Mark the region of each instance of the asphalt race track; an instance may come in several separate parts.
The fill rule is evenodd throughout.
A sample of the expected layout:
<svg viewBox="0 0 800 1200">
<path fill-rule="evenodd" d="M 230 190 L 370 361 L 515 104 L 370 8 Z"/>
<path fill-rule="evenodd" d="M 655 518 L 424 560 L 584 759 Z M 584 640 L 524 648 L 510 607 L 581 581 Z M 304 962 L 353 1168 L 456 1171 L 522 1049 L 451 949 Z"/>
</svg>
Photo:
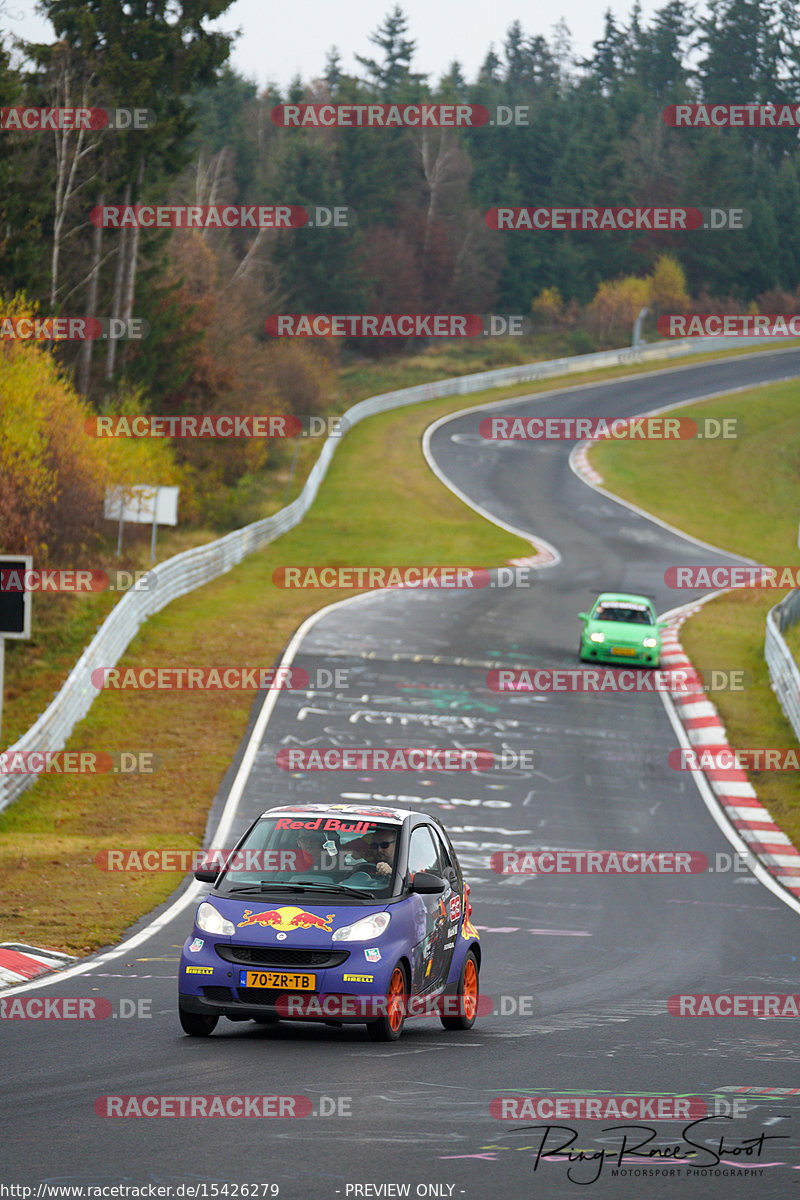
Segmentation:
<svg viewBox="0 0 800 1200">
<path fill-rule="evenodd" d="M 697 545 L 592 491 L 570 471 L 568 442 L 489 444 L 476 437 L 479 415 L 465 413 L 437 427 L 428 448 L 439 472 L 499 520 L 551 542 L 561 561 L 532 574 L 532 587 L 377 592 L 335 605 L 310 622 L 291 648 L 297 666 L 346 670 L 346 688 L 258 696 L 250 729 L 211 812 L 208 843 L 224 845 L 270 804 L 318 800 L 381 801 L 425 807 L 445 820 L 465 868 L 484 955 L 480 989 L 493 1005 L 469 1033 L 446 1033 L 434 1019 L 411 1021 L 397 1044 L 372 1045 L 361 1026 L 220 1024 L 209 1040 L 183 1037 L 176 1013 L 176 964 L 202 884 L 187 884 L 123 944 L 57 979 L 3 993 L 108 998 L 116 1015 L 104 1020 L 2 1020 L 3 1064 L 4 1180 L 22 1185 L 128 1183 L 207 1186 L 274 1183 L 285 1200 L 355 1196 L 556 1197 L 581 1195 L 638 1200 L 643 1195 L 782 1199 L 795 1193 L 800 1179 L 800 1120 L 797 1024 L 789 1019 L 678 1017 L 667 1012 L 667 999 L 679 993 L 800 993 L 800 911 L 745 871 L 673 875 L 500 875 L 489 863 L 498 850 L 567 848 L 700 851 L 713 863 L 732 850 L 690 773 L 671 770 L 667 756 L 680 742 L 669 699 L 658 694 L 496 693 L 485 685 L 493 667 L 575 667 L 580 611 L 603 588 L 647 591 L 663 613 L 699 595 L 665 588 L 662 575 L 670 564 L 738 561 Z M 800 374 L 800 350 L 706 364 L 507 402 L 495 414 L 630 416 L 695 396 Z M 474 747 L 534 753 L 534 768 L 448 773 L 285 772 L 275 764 L 278 749 L 293 745 Z M 571 1148 L 591 1156 L 573 1163 L 536 1154 L 569 1141 L 569 1130 L 546 1131 L 547 1120 L 497 1120 L 489 1111 L 495 1096 L 697 1097 L 715 1117 L 688 1133 L 700 1150 L 686 1161 L 685 1121 L 555 1119 L 577 1132 Z M 95 1102 L 105 1095 L 307 1095 L 316 1115 L 293 1119 L 116 1119 L 96 1115 Z M 625 1131 L 640 1155 L 617 1160 L 626 1124 L 652 1128 Z"/>
</svg>

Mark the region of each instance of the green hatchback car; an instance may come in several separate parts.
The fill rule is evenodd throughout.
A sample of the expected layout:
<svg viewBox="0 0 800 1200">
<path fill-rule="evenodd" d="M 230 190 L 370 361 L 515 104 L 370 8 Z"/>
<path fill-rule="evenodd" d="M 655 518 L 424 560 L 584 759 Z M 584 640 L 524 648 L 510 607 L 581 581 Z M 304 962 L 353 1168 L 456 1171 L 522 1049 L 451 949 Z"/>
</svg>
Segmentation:
<svg viewBox="0 0 800 1200">
<path fill-rule="evenodd" d="M 579 652 L 579 661 L 618 662 L 624 661 L 656 668 L 660 665 L 661 641 L 660 631 L 667 623 L 658 621 L 652 602 L 645 596 L 633 594 L 604 592 L 599 595 L 590 613 L 583 612 L 578 614 L 583 623 Z"/>
</svg>

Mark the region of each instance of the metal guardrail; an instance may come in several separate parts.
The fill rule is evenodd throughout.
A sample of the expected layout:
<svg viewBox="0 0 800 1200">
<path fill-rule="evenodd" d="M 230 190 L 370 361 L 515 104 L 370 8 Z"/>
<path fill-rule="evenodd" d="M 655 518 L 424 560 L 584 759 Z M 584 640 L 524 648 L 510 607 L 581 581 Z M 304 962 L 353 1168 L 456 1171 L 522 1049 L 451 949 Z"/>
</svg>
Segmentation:
<svg viewBox="0 0 800 1200">
<path fill-rule="evenodd" d="M 796 736 L 800 741 L 800 670 L 782 635 L 786 629 L 800 620 L 800 590 L 794 590 L 780 603 L 771 609 L 767 615 L 764 653 L 770 676 L 771 684 L 783 711 L 792 726 Z"/>
<path fill-rule="evenodd" d="M 125 594 L 110 612 L 75 665 L 59 692 L 33 725 L 6 753 L 63 749 L 75 725 L 85 716 L 99 692 L 90 679 L 97 667 L 114 667 L 144 622 L 172 601 L 229 571 L 247 555 L 269 544 L 299 523 L 312 504 L 341 437 L 329 435 L 298 498 L 277 513 L 228 534 L 204 546 L 191 549 L 158 564 L 142 581 L 150 584 L 147 590 L 135 588 Z M 660 343 L 515 366 L 447 379 L 373 396 L 356 403 L 343 415 L 348 427 L 374 414 L 441 397 L 464 394 L 609 366 L 683 356 L 731 346 L 730 338 L 720 337 L 690 341 Z M 36 780 L 36 775 L 0 773 L 0 812 Z M 736 339 L 736 346 L 764 344 L 765 338 Z"/>
</svg>

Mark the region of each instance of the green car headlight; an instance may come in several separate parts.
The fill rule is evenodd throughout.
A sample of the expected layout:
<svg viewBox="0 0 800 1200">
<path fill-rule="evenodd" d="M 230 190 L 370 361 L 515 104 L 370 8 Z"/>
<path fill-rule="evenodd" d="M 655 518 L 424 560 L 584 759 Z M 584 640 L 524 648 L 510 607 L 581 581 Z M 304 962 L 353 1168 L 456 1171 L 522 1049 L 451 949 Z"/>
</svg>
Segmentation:
<svg viewBox="0 0 800 1200">
<path fill-rule="evenodd" d="M 650 649 L 651 648 L 655 648 L 658 644 L 658 639 L 654 637 L 645 637 L 642 642 L 643 647 Z"/>
<path fill-rule="evenodd" d="M 603 643 L 605 640 L 605 635 L 600 632 L 592 632 L 590 635 L 590 641 L 597 643 Z"/>
</svg>

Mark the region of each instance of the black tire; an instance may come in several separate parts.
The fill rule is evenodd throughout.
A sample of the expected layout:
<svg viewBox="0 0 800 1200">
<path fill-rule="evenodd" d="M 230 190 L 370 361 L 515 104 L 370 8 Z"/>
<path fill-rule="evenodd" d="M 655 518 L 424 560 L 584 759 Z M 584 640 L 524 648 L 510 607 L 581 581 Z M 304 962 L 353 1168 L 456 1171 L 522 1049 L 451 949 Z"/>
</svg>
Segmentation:
<svg viewBox="0 0 800 1200">
<path fill-rule="evenodd" d="M 182 1029 L 188 1036 L 197 1037 L 208 1037 L 214 1030 L 220 1018 L 215 1015 L 207 1015 L 190 1011 L 179 1004 L 179 1018 Z"/>
<path fill-rule="evenodd" d="M 457 996 L 459 1002 L 457 1015 L 441 1015 L 440 1020 L 443 1027 L 447 1030 L 466 1030 L 472 1028 L 476 1020 L 479 994 L 479 973 L 477 961 L 474 953 L 471 949 L 465 957 L 459 982 Z"/>
<path fill-rule="evenodd" d="M 406 971 L 402 964 L 398 963 L 393 970 L 385 998 L 386 1011 L 378 1018 L 367 1023 L 367 1030 L 370 1040 L 374 1042 L 396 1041 L 400 1037 L 403 1031 L 407 1011 L 408 981 Z"/>
</svg>

